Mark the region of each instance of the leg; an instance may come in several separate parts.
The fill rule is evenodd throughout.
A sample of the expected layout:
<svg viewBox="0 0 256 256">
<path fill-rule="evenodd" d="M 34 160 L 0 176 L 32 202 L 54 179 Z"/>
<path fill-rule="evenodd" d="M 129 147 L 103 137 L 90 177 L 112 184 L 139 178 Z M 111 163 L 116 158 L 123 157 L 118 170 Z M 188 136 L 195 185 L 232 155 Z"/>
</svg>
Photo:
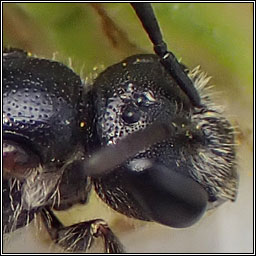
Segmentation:
<svg viewBox="0 0 256 256">
<path fill-rule="evenodd" d="M 98 219 L 83 222 L 79 223 L 66 227 L 60 222 L 54 214 L 51 209 L 46 207 L 41 210 L 41 214 L 42 218 L 47 230 L 51 237 L 54 242 L 68 251 L 74 252 L 83 251 L 87 251 L 91 246 L 94 240 L 99 237 L 103 238 L 105 246 L 105 253 L 123 253 L 124 251 L 123 247 L 119 240 L 113 233 L 104 220 Z"/>
</svg>

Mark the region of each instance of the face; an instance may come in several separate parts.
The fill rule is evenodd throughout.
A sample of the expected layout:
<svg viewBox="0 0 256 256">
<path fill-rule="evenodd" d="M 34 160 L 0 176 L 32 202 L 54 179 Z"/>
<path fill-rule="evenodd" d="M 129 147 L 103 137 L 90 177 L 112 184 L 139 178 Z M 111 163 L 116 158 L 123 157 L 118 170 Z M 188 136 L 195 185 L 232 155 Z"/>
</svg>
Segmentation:
<svg viewBox="0 0 256 256">
<path fill-rule="evenodd" d="M 121 63 L 115 65 L 109 68 L 98 77 L 93 87 L 94 100 L 97 107 L 95 111 L 96 129 L 102 141 L 101 144 L 115 144 L 118 140 L 131 133 L 145 128 L 157 120 L 171 119 L 179 110 L 182 107 L 184 111 L 181 115 L 187 115 L 191 106 L 186 96 L 171 77 L 167 75 L 161 65 L 157 60 L 154 55 L 137 55 L 136 57 L 132 57 L 125 60 Z M 148 75 L 148 70 L 152 71 Z"/>
<path fill-rule="evenodd" d="M 156 109 L 156 113 L 160 113 L 159 112 L 158 108 L 154 108 L 156 105 L 152 103 L 158 96 L 158 94 L 155 94 L 151 89 L 148 91 L 141 89 L 136 84 L 136 93 L 132 93 L 132 96 L 129 92 L 129 85 L 127 85 L 127 87 L 120 93 L 120 96 L 118 100 L 114 97 L 113 102 L 109 104 L 110 107 L 110 113 L 112 117 L 113 115 L 118 119 L 117 123 L 121 122 L 125 124 L 126 129 L 123 130 L 124 134 L 128 129 L 127 133 L 128 133 L 133 129 L 137 129 L 142 126 L 146 124 L 148 119 L 149 121 L 149 117 L 146 117 L 147 111 L 138 104 L 138 101 L 143 102 L 148 102 L 145 104 L 149 106 L 146 108 L 151 110 L 151 109 L 155 110 Z M 114 104 L 119 107 L 120 106 L 124 107 L 126 111 L 123 112 L 128 114 L 119 114 L 122 112 L 115 112 L 111 110 L 112 109 L 114 109 L 110 106 Z M 230 78 L 230 75 L 227 75 L 226 68 L 227 67 L 224 67 L 217 71 L 217 76 L 214 77 L 224 77 L 228 76 Z M 200 59 L 200 61 L 197 59 L 202 57 L 198 56 L 198 57 L 199 58 L 195 57 L 193 58 L 197 60 L 195 64 L 201 63 L 205 61 L 205 58 Z M 128 97 L 128 101 L 133 103 L 131 103 L 132 106 L 128 105 L 126 109 L 126 102 L 123 100 L 127 97 Z M 219 75 L 218 72 L 220 72 L 224 69 L 226 71 L 222 74 L 224 75 Z M 236 63 L 240 63 L 244 60 L 239 58 L 239 61 L 233 61 Z M 113 136 L 108 140 L 110 141 L 114 141 L 116 140 Z M 111 57 L 116 58 L 116 54 L 109 54 Z M 229 83 L 230 79 L 224 78 L 228 80 L 229 81 L 225 84 L 232 84 L 230 83 Z M 172 42 L 173 38 L 172 36 L 169 41 Z M 182 57 L 186 56 L 186 54 L 181 54 Z M 137 109 L 139 113 L 139 115 L 136 115 Z M 211 66 L 210 68 L 206 68 L 204 69 L 211 70 Z M 235 77 L 239 74 L 235 73 L 234 75 Z M 109 117 L 107 113 L 106 115 L 106 119 Z M 147 40 L 145 40 L 145 45 L 147 44 Z M 168 26 L 171 25 L 167 21 Z M 123 97 L 123 99 L 121 95 L 125 95 L 125 97 Z M 172 35 L 172 33 L 165 33 L 168 34 Z M 219 54 L 215 54 L 218 55 L 222 55 L 220 52 Z M 241 84 L 240 88 L 244 87 Z M 109 126 L 104 128 L 109 129 Z M 213 61 L 209 63 L 213 63 L 216 61 Z M 144 99 L 145 100 L 140 100 L 140 98 Z M 219 15 L 213 15 L 216 17 Z M 166 28 L 164 28 L 164 31 L 166 31 Z M 98 43 L 94 43 L 95 46 Z M 94 56 L 94 60 L 95 58 L 95 54 L 93 54 Z M 96 56 L 101 56 L 101 54 L 100 54 Z M 103 62 L 107 64 L 107 62 L 101 61 Z M 212 74 L 214 72 L 208 72 Z M 185 33 L 183 32 L 183 37 Z M 92 68 L 93 65 L 90 64 Z M 235 80 L 239 80 L 240 78 L 239 79 L 235 79 Z M 243 116 L 243 113 L 240 115 Z M 90 47 L 86 48 L 90 49 Z M 105 50 L 105 47 L 101 47 L 104 48 Z M 119 16 L 122 17 L 122 15 Z M 184 41 L 186 41 L 185 38 Z M 90 46 L 93 47 L 93 45 Z M 114 59 L 113 62 L 115 62 Z M 219 82 L 216 83 L 219 84 Z M 133 110 L 136 109 L 136 111 Z M 134 115 L 131 114 L 134 113 Z M 179 9 L 178 12 L 180 11 Z M 160 22 L 163 23 L 165 22 Z M 103 40 L 106 41 L 108 40 Z M 98 59 L 101 57 L 97 58 Z M 241 65 L 244 66 L 246 65 Z M 139 95 L 136 94 L 138 93 Z"/>
<path fill-rule="evenodd" d="M 122 62 L 109 68 L 96 79 L 93 88 L 94 124 L 94 137 L 92 144 L 97 144 L 101 146 L 118 144 L 119 140 L 130 134 L 149 126 L 154 122 L 162 122 L 172 124 L 175 128 L 166 139 L 143 150 L 108 174 L 94 179 L 97 192 L 103 200 L 116 210 L 129 216 L 141 219 L 152 220 L 174 227 L 180 227 L 189 226 L 201 216 L 205 208 L 213 203 L 217 204 L 231 198 L 235 198 L 237 186 L 237 176 L 234 163 L 235 155 L 233 144 L 233 130 L 228 121 L 223 118 L 217 108 L 212 106 L 207 95 L 202 88 L 207 84 L 207 78 L 199 80 L 200 74 L 196 72 L 190 74 L 197 88 L 201 88 L 199 92 L 205 108 L 201 110 L 194 107 L 176 83 L 166 72 L 156 57 L 149 55 L 139 55 L 126 59 Z M 208 193 L 207 197 L 208 206 L 199 202 L 200 207 L 193 205 L 193 209 L 201 208 L 195 213 L 191 213 L 190 218 L 184 214 L 186 210 L 177 212 L 176 209 L 180 207 L 189 208 L 184 201 L 184 197 L 177 207 L 178 194 L 184 196 L 185 190 L 175 191 L 169 191 L 170 184 L 174 183 L 176 173 L 192 184 L 196 182 L 202 185 Z M 203 194 L 200 189 L 194 188 L 193 193 L 199 195 Z M 226 181 L 225 189 L 220 185 Z M 189 190 L 187 182 L 183 187 Z M 218 155 L 219 149 L 223 154 Z M 167 179 L 169 186 L 165 186 Z M 214 159 L 211 163 L 208 159 Z M 123 192 L 117 194 L 117 190 Z"/>
</svg>

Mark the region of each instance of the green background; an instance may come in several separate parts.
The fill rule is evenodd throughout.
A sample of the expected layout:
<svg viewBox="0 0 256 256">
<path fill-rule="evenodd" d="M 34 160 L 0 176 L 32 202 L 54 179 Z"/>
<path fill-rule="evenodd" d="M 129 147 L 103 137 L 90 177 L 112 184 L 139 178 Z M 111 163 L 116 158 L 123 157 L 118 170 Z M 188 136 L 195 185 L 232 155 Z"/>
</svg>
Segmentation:
<svg viewBox="0 0 256 256">
<path fill-rule="evenodd" d="M 4 32 L 4 44 L 22 48 L 40 56 L 52 58 L 54 52 L 57 59 L 66 63 L 70 56 L 74 69 L 79 73 L 83 69 L 84 78 L 92 73 L 93 68 L 102 66 L 106 67 L 132 54 L 144 52 L 152 52 L 152 46 L 137 18 L 133 10 L 128 3 L 110 3 L 100 4 L 78 3 L 25 3 L 13 4 L 5 3 L 3 12 Z M 189 67 L 192 68 L 200 64 L 203 70 L 213 77 L 212 82 L 224 90 L 231 87 L 231 93 L 240 94 L 246 94 L 246 98 L 252 102 L 253 66 L 253 41 L 252 22 L 253 4 L 219 3 L 154 3 L 154 8 L 166 40 L 171 51 Z"/>
</svg>

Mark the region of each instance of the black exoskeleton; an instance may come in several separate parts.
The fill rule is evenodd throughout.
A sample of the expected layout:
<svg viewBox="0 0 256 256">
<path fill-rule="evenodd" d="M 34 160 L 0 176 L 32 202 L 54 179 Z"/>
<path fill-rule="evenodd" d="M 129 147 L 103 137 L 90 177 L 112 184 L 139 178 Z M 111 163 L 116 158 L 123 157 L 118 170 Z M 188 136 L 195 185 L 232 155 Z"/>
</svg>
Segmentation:
<svg viewBox="0 0 256 256">
<path fill-rule="evenodd" d="M 238 179 L 236 168 L 233 128 L 210 99 L 205 88 L 207 80 L 197 69 L 189 71 L 167 50 L 150 4 L 137 3 L 132 4 L 153 43 L 156 54 L 144 54 L 132 56 L 108 68 L 98 76 L 92 85 L 87 85 L 69 68 L 58 62 L 35 57 L 21 50 L 15 49 L 5 49 L 3 53 L 3 159 L 4 163 L 3 178 L 3 232 L 8 233 L 29 224 L 36 214 L 40 215 L 52 239 L 62 247 L 70 251 L 87 251 L 98 236 L 103 238 L 106 252 L 115 253 L 125 252 L 123 246 L 104 220 L 96 219 L 65 227 L 54 214 L 53 210 L 65 210 L 77 203 L 87 203 L 90 190 L 94 187 L 99 197 L 115 210 L 134 218 L 149 221 L 154 221 L 172 227 L 180 228 L 190 226 L 200 219 L 205 212 L 227 200 L 236 200 Z"/>
</svg>

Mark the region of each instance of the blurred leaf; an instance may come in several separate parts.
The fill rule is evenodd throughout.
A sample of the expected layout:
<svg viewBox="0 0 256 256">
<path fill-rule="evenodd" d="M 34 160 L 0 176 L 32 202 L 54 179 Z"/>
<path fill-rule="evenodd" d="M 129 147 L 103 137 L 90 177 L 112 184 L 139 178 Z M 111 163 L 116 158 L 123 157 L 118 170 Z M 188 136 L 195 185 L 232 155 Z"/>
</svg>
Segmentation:
<svg viewBox="0 0 256 256">
<path fill-rule="evenodd" d="M 4 44 L 15 45 L 46 57 L 51 57 L 51 53 L 58 52 L 56 59 L 67 62 L 69 56 L 72 60 L 73 66 L 79 73 L 82 66 L 84 66 L 84 73 L 89 74 L 95 66 L 102 64 L 106 67 L 132 54 L 143 52 L 152 52 L 152 46 L 148 39 L 133 10 L 127 3 L 110 3 L 100 4 L 78 3 L 22 3 L 14 4 L 4 3 L 4 13 L 12 14 L 17 18 L 16 26 L 20 27 L 24 23 L 23 30 L 29 26 L 26 39 L 21 40 L 20 33 L 11 34 L 8 27 L 4 26 Z M 252 103 L 253 65 L 253 15 L 253 4 L 244 3 L 155 3 L 154 7 L 165 38 L 168 43 L 170 50 L 188 66 L 192 68 L 200 64 L 203 70 L 213 77 L 213 83 L 224 89 L 228 89 L 233 95 L 245 94 Z M 23 22 L 16 12 L 9 12 L 14 7 L 23 13 Z M 100 15 L 99 8 L 104 13 Z M 124 42 L 127 38 L 128 43 Z"/>
</svg>

